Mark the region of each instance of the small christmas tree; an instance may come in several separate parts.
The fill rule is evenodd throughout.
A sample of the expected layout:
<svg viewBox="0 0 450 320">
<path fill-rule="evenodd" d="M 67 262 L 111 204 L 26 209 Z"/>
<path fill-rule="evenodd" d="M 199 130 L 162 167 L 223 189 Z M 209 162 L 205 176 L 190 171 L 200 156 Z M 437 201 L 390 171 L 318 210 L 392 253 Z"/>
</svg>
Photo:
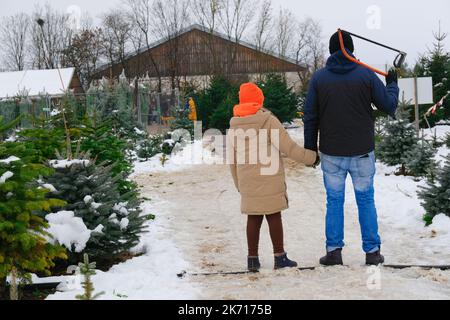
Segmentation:
<svg viewBox="0 0 450 320">
<path fill-rule="evenodd" d="M 141 201 L 134 192 L 121 194 L 119 190 L 119 181 L 123 178 L 119 175 L 113 177 L 112 170 L 114 165 L 97 165 L 91 160 L 79 156 L 78 159 L 69 161 L 65 160 L 56 160 L 49 162 L 55 169 L 55 173 L 46 179 L 46 182 L 54 186 L 56 190 L 51 193 L 52 197 L 65 201 L 67 205 L 59 207 L 53 207 L 53 211 L 73 211 L 76 217 L 81 217 L 88 229 L 94 230 L 84 252 L 97 260 L 108 261 L 125 252 L 138 244 L 140 236 L 145 230 L 144 223 L 150 218 L 142 214 L 140 207 Z M 79 260 L 78 254 L 70 253 L 71 259 Z"/>
<path fill-rule="evenodd" d="M 225 107 L 232 109 L 234 105 L 238 102 L 239 85 L 238 87 L 235 82 L 231 81 L 225 77 L 221 76 L 216 76 L 211 79 L 209 87 L 201 93 L 200 91 L 197 101 L 197 105 L 198 119 L 203 122 L 204 130 L 212 128 L 216 129 L 225 128 L 229 125 L 229 118 L 222 116 Z M 231 104 L 224 106 L 224 101 L 235 98 Z M 222 113 L 222 115 L 213 117 L 216 112 Z M 215 122 L 213 126 L 210 122 L 215 117 Z M 221 110 L 218 109 L 222 106 Z M 220 119 L 222 122 L 218 122 Z"/>
<path fill-rule="evenodd" d="M 6 277 L 13 271 L 14 277 L 26 278 L 31 272 L 41 272 L 49 274 L 49 269 L 54 266 L 54 260 L 58 258 L 66 258 L 65 252 L 62 247 L 53 245 L 48 242 L 46 229 L 48 225 L 44 219 L 36 214 L 38 211 L 49 212 L 52 206 L 64 206 L 64 201 L 45 197 L 48 191 L 39 187 L 36 181 L 40 176 L 49 176 L 53 171 L 40 164 L 32 162 L 31 157 L 27 156 L 27 150 L 23 143 L 11 142 L 1 142 L 0 147 L 0 296 L 4 295 Z M 8 126 L 0 122 L 0 127 L 6 128 Z M 17 294 L 12 295 L 15 299 Z"/>
<path fill-rule="evenodd" d="M 425 187 L 421 187 L 421 191 L 419 191 L 419 198 L 423 200 L 422 205 L 426 211 L 425 220 L 427 223 L 431 223 L 433 218 L 437 215 L 444 214 L 450 217 L 450 156 L 447 156 L 443 167 L 437 170 L 437 175 L 435 181 L 428 181 L 428 185 Z"/>
<path fill-rule="evenodd" d="M 269 74 L 263 82 L 259 83 L 260 88 L 263 90 L 265 98 L 264 107 L 271 111 L 282 123 L 289 122 L 298 117 L 299 107 L 299 98 L 288 85 L 284 77 L 279 74 Z"/>
<path fill-rule="evenodd" d="M 211 128 L 217 129 L 224 133 L 230 128 L 230 121 L 233 116 L 233 108 L 238 102 L 236 94 L 230 94 L 224 101 L 220 103 L 220 104 L 212 115 L 211 115 L 209 123 Z"/>
<path fill-rule="evenodd" d="M 121 193 L 126 193 L 134 190 L 137 188 L 135 184 L 127 179 L 132 172 L 132 167 L 130 159 L 128 159 L 128 151 L 131 147 L 127 141 L 118 137 L 114 132 L 110 122 L 104 122 L 97 125 L 88 125 L 83 129 L 82 134 L 83 138 L 80 144 L 80 150 L 83 152 L 89 152 L 95 160 L 96 164 L 100 164 L 104 163 L 108 165 L 113 165 L 112 172 L 113 176 L 121 175 L 124 178 L 119 181 Z"/>
<path fill-rule="evenodd" d="M 94 295 L 94 286 L 90 278 L 96 274 L 95 268 L 97 267 L 95 262 L 90 263 L 88 254 L 84 254 L 84 262 L 78 265 L 80 272 L 84 277 L 84 281 L 82 284 L 84 291 L 84 295 L 77 295 L 75 299 L 82 300 L 94 300 L 98 299 L 102 295 L 104 295 L 104 291 Z"/>
<path fill-rule="evenodd" d="M 179 129 L 183 129 L 189 131 L 192 138 L 194 135 L 194 123 L 193 121 L 189 119 L 190 110 L 188 109 L 178 112 L 176 117 L 174 121 L 171 124 L 171 130 L 174 131 Z"/>
<path fill-rule="evenodd" d="M 414 149 L 418 142 L 418 141 L 414 127 L 408 120 L 405 110 L 407 104 L 403 104 L 399 109 L 397 113 L 397 120 L 389 121 L 385 126 L 385 132 L 377 148 L 377 156 L 382 162 L 390 166 L 401 166 L 399 173 L 401 175 L 407 175 L 406 159 L 407 153 Z"/>
<path fill-rule="evenodd" d="M 436 163 L 433 158 L 436 152 L 436 150 L 426 141 L 422 140 L 406 152 L 404 160 L 410 174 L 419 177 L 429 177 L 430 179 L 434 179 L 436 172 L 437 167 Z"/>
</svg>

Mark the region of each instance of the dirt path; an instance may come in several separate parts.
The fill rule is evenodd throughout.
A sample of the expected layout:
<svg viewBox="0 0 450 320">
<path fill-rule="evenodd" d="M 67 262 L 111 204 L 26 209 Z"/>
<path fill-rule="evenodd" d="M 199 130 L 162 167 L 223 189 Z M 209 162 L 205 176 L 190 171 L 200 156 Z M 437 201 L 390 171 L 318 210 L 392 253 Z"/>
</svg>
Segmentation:
<svg viewBox="0 0 450 320">
<path fill-rule="evenodd" d="M 295 270 L 273 271 L 273 260 L 267 225 L 263 226 L 260 250 L 263 269 L 258 275 L 197 277 L 189 277 L 179 281 L 189 281 L 202 289 L 199 298 L 206 299 L 435 299 L 450 299 L 450 272 L 413 269 L 398 271 L 383 269 L 373 270 L 362 265 L 364 261 L 355 200 L 350 181 L 347 190 L 346 219 L 346 247 L 344 253 L 344 261 L 348 268 L 340 267 L 301 272 Z M 192 272 L 240 271 L 246 268 L 246 243 L 245 232 L 246 218 L 239 213 L 239 196 L 234 187 L 227 166 L 214 166 L 200 165 L 184 171 L 138 175 L 135 179 L 143 188 L 143 195 L 150 198 L 155 197 L 167 204 L 158 209 L 170 218 L 167 226 L 183 256 L 192 265 Z M 291 258 L 299 262 L 301 266 L 316 266 L 320 257 L 324 254 L 324 220 L 326 199 L 320 170 L 311 170 L 287 160 L 288 187 L 291 208 L 284 213 L 286 248 Z M 380 211 L 380 231 L 384 242 L 383 251 L 388 263 L 437 263 L 443 260 L 442 252 L 430 252 L 418 245 L 419 235 L 407 230 L 396 230 L 383 222 L 385 213 Z M 375 282 L 380 286 L 368 286 L 372 279 L 381 279 Z M 449 252 L 444 258 L 450 259 Z"/>
<path fill-rule="evenodd" d="M 370 290 L 367 285 L 370 275 L 367 268 L 362 266 L 364 258 L 360 248 L 360 236 L 355 204 L 349 193 L 346 215 L 346 236 L 345 263 L 352 267 L 346 268 L 319 269 L 315 271 L 300 272 L 292 270 L 277 272 L 273 271 L 273 260 L 266 224 L 263 228 L 261 243 L 262 272 L 258 275 L 246 276 L 189 278 L 181 281 L 191 281 L 202 288 L 200 298 L 209 299 L 360 299 L 405 299 L 450 298 L 450 272 L 416 270 L 394 271 L 381 269 L 381 289 Z M 200 166 L 188 171 L 142 175 L 135 179 L 143 186 L 144 196 L 155 196 L 165 201 L 167 205 L 159 209 L 171 217 L 169 227 L 176 243 L 183 253 L 185 258 L 193 267 L 192 272 L 229 271 L 245 269 L 246 259 L 245 218 L 239 214 L 239 199 L 225 166 Z M 324 252 L 324 211 L 325 197 L 319 173 L 288 162 L 288 181 L 291 209 L 285 212 L 284 216 L 286 239 L 286 247 L 292 258 L 298 260 L 303 267 L 317 265 L 317 260 Z M 421 250 L 410 244 L 414 235 L 408 235 L 406 230 L 392 230 L 387 226 L 382 224 L 381 229 L 384 240 L 384 252 L 388 261 L 399 262 L 395 259 L 400 252 L 404 261 L 407 257 L 406 253 L 401 254 L 404 243 L 409 242 L 408 250 L 417 249 L 411 255 L 420 254 Z"/>
</svg>

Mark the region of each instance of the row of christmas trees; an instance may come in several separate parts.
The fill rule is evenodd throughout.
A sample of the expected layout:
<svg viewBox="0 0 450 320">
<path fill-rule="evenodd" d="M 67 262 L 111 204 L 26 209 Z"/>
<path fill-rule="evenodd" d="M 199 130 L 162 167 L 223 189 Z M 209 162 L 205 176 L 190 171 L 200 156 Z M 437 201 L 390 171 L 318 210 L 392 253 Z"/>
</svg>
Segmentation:
<svg viewBox="0 0 450 320">
<path fill-rule="evenodd" d="M 72 111 L 71 99 L 65 97 L 51 119 L 32 119 L 36 126 L 31 129 L 15 130 L 21 118 L 7 124 L 0 118 L 0 296 L 5 290 L 7 275 L 26 279 L 31 273 L 50 274 L 55 267 L 73 264 L 81 260 L 84 253 L 88 254 L 92 259 L 105 265 L 112 262 L 138 244 L 140 236 L 145 232 L 145 222 L 154 217 L 141 211 L 142 200 L 136 184 L 129 179 L 132 169 L 132 157 L 137 144 L 147 138 L 145 133 L 135 130 L 134 123 L 129 117 L 130 112 L 121 112 L 115 109 L 114 94 L 99 113 L 81 116 Z M 48 213 L 73 212 L 74 216 L 81 219 L 91 232 L 90 237 L 82 250 L 77 250 L 73 247 L 63 247 L 57 242 L 51 240 L 46 219 Z"/>
<path fill-rule="evenodd" d="M 427 185 L 421 188 L 418 194 L 426 213 L 423 217 L 427 224 L 431 224 L 434 217 L 440 214 L 445 214 L 450 217 L 450 155 L 442 159 L 444 163 L 441 165 L 435 160 L 437 149 L 445 143 L 450 149 L 450 133 L 445 141 L 438 141 L 436 138 L 429 141 L 424 138 L 418 139 L 414 125 L 409 122 L 405 104 L 399 108 L 397 115 L 397 119 L 389 121 L 385 125 L 381 139 L 377 147 L 377 157 L 384 163 L 390 166 L 399 166 L 398 175 L 409 175 L 421 178 L 422 177 L 427 179 Z"/>
</svg>

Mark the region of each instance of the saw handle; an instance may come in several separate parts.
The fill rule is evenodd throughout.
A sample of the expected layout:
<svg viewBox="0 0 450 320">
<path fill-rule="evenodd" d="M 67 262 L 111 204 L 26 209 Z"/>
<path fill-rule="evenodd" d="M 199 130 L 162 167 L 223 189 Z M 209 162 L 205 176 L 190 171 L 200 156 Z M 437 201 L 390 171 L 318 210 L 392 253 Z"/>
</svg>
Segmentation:
<svg viewBox="0 0 450 320">
<path fill-rule="evenodd" d="M 394 63 L 394 67 L 398 69 L 401 69 L 406 59 L 407 54 L 405 52 L 401 52 L 395 59 Z"/>
</svg>

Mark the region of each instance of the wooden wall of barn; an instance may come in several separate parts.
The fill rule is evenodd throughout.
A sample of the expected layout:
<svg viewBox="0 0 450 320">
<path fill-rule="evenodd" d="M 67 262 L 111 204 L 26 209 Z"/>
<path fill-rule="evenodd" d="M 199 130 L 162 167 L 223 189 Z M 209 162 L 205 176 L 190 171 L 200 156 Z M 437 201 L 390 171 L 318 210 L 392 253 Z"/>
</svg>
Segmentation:
<svg viewBox="0 0 450 320">
<path fill-rule="evenodd" d="M 159 77 L 181 77 L 207 75 L 221 74 L 225 75 L 279 72 L 296 72 L 302 69 L 296 64 L 236 43 L 198 29 L 194 29 L 149 50 L 145 51 L 130 58 L 126 61 L 124 66 L 120 63 L 104 69 L 95 75 L 93 79 L 99 79 L 103 77 L 118 77 L 124 69 L 128 78 L 143 77 L 148 74 L 150 78 Z"/>
</svg>

